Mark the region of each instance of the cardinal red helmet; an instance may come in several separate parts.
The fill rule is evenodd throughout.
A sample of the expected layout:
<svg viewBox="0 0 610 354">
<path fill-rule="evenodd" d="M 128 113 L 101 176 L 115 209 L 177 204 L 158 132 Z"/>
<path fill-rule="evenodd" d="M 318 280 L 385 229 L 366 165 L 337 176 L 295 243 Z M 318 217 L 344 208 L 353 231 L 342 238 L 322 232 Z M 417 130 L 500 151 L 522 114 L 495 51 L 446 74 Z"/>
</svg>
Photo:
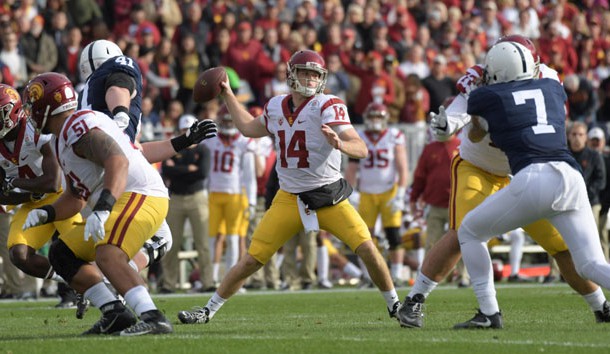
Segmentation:
<svg viewBox="0 0 610 354">
<path fill-rule="evenodd" d="M 292 55 L 287 64 L 287 82 L 292 91 L 296 92 L 306 97 L 310 97 L 316 94 L 323 92 L 326 84 L 327 72 L 324 59 L 316 52 L 311 50 L 301 50 Z M 300 70 L 308 70 L 316 72 L 320 75 L 315 88 L 307 85 L 303 86 L 298 80 L 297 73 Z M 312 79 L 308 79 L 308 81 L 313 81 Z"/>
<path fill-rule="evenodd" d="M 371 131 L 377 131 L 377 132 L 385 130 L 387 127 L 387 123 L 389 116 L 389 114 L 386 106 L 383 104 L 373 102 L 368 105 L 365 109 L 363 116 L 364 117 L 366 130 Z"/>
<path fill-rule="evenodd" d="M 40 74 L 29 81 L 24 91 L 23 102 L 30 114 L 31 119 L 35 125 L 37 130 L 41 131 L 44 128 L 49 117 L 67 111 L 72 110 L 77 108 L 77 95 L 70 80 L 65 76 L 61 74 L 48 72 L 50 73 Z"/>
<path fill-rule="evenodd" d="M 231 116 L 225 104 L 220 109 L 218 113 L 218 122 L 219 132 L 224 135 L 229 136 L 235 135 L 238 132 Z"/>
<path fill-rule="evenodd" d="M 0 128 L 0 138 L 3 138 L 6 134 L 19 125 L 19 122 L 25 119 L 25 115 L 22 106 L 22 101 L 17 91 L 12 87 L 4 84 L 0 84 L 0 118 L 2 124 Z"/>
</svg>

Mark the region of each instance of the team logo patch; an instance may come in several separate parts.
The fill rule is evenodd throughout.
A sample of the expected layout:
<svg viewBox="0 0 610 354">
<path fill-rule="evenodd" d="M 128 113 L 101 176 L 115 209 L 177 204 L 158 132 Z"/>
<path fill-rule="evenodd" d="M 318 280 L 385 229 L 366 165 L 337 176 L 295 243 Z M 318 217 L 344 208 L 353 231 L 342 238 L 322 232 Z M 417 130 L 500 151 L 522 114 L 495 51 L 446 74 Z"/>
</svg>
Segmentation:
<svg viewBox="0 0 610 354">
<path fill-rule="evenodd" d="M 4 91 L 4 94 L 10 97 L 11 100 L 14 101 L 19 100 L 19 95 L 16 90 L 10 87 L 6 87 Z"/>
<path fill-rule="evenodd" d="M 56 92 L 54 95 L 54 100 L 55 98 L 56 102 L 60 103 L 62 100 L 62 96 L 60 92 Z"/>
<path fill-rule="evenodd" d="M 34 82 L 28 86 L 28 94 L 30 102 L 35 102 L 42 98 L 44 90 L 42 84 L 37 82 Z"/>
</svg>

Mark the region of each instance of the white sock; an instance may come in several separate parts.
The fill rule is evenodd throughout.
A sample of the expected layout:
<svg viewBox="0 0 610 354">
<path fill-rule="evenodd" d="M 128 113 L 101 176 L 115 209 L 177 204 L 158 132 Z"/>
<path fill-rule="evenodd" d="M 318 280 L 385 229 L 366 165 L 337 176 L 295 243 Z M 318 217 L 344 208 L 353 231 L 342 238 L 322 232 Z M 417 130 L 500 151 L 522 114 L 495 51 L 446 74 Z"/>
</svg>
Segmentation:
<svg viewBox="0 0 610 354">
<path fill-rule="evenodd" d="M 322 246 L 317 248 L 317 271 L 318 281 L 320 282 L 324 281 L 328 281 L 329 269 L 329 256 L 328 251 L 326 246 Z"/>
<path fill-rule="evenodd" d="M 225 255 L 226 259 L 226 271 L 233 267 L 237 262 L 239 258 L 239 235 L 227 235 L 226 240 L 226 251 Z"/>
<path fill-rule="evenodd" d="M 344 273 L 353 278 L 359 278 L 362 276 L 362 272 L 357 266 L 350 262 L 349 262 L 344 266 L 343 271 Z"/>
<path fill-rule="evenodd" d="M 522 258 L 523 252 L 523 247 L 525 239 L 525 235 L 521 229 L 517 229 L 509 232 L 510 238 L 510 242 L 511 246 L 509 254 L 509 261 L 511 268 L 511 275 L 518 275 L 520 270 L 520 266 Z"/>
<path fill-rule="evenodd" d="M 416 256 L 415 256 L 418 263 L 418 267 L 417 270 L 418 272 L 421 271 L 421 268 L 423 264 L 425 256 L 425 248 L 419 248 L 415 250 L 415 252 Z"/>
<path fill-rule="evenodd" d="M 393 309 L 394 304 L 399 300 L 396 290 L 393 287 L 391 290 L 387 291 L 383 291 L 381 292 L 386 302 L 388 310 L 389 309 Z"/>
<path fill-rule="evenodd" d="M 209 318 L 211 319 L 215 314 L 223 305 L 227 300 L 219 296 L 217 292 L 215 292 L 206 305 L 206 309 L 207 307 L 209 311 Z"/>
<path fill-rule="evenodd" d="M 432 291 L 437 287 L 438 283 L 430 279 L 422 273 L 420 272 L 417 276 L 414 284 L 408 296 L 412 298 L 416 294 L 422 294 L 426 299 Z"/>
<path fill-rule="evenodd" d="M 103 281 L 98 283 L 87 289 L 84 293 L 84 298 L 89 299 L 93 306 L 100 308 L 104 305 L 117 300 L 116 296 L 110 291 Z"/>
<path fill-rule="evenodd" d="M 402 280 L 402 277 L 403 265 L 399 263 L 392 263 L 390 267 L 390 272 L 392 279 L 400 281 Z"/>
<path fill-rule="evenodd" d="M 281 268 L 284 258 L 284 254 L 283 253 L 279 253 L 277 254 L 276 263 L 276 268 L 279 269 Z"/>
<path fill-rule="evenodd" d="M 220 267 L 220 263 L 213 263 L 213 281 L 217 283 L 218 281 L 219 283 L 219 275 Z"/>
<path fill-rule="evenodd" d="M 157 309 L 150 295 L 144 286 L 139 285 L 132 288 L 125 293 L 124 299 L 128 306 L 132 308 L 138 317 L 143 313 L 148 311 Z"/>
<path fill-rule="evenodd" d="M 597 290 L 592 293 L 583 296 L 584 299 L 593 311 L 599 311 L 603 309 L 603 305 L 606 300 L 605 296 L 600 286 L 599 288 L 598 286 Z"/>
</svg>

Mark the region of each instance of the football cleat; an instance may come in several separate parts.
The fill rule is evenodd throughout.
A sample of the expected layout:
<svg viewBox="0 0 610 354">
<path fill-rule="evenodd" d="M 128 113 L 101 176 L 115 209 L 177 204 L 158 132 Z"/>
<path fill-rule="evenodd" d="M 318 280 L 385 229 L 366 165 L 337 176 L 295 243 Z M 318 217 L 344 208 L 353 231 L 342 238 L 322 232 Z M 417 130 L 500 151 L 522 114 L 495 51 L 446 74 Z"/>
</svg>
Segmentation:
<svg viewBox="0 0 610 354">
<path fill-rule="evenodd" d="M 208 323 L 210 319 L 209 315 L 210 311 L 207 307 L 199 308 L 194 309 L 193 311 L 181 311 L 178 313 L 178 317 L 181 322 L 185 324 L 201 324 Z"/>
<path fill-rule="evenodd" d="M 125 329 L 120 332 L 119 336 L 136 336 L 150 334 L 166 334 L 174 332 L 171 324 L 159 310 L 151 310 L 143 313 L 140 317 L 140 321 L 130 327 Z"/>
<path fill-rule="evenodd" d="M 333 288 L 333 283 L 328 280 L 321 280 L 320 282 L 319 280 L 317 285 L 318 289 L 320 289 L 324 290 Z"/>
<path fill-rule="evenodd" d="M 400 308 L 399 308 L 396 316 L 401 326 L 401 327 L 412 328 L 419 328 L 423 327 L 423 313 L 425 298 L 422 294 L 416 294 L 411 298 L 407 296 L 404 302 Z"/>
<path fill-rule="evenodd" d="M 459 323 L 453 326 L 454 329 L 503 329 L 503 324 L 501 312 L 498 312 L 490 316 L 483 314 L 479 309 L 477 313 L 473 318 L 465 322 Z"/>
<path fill-rule="evenodd" d="M 594 311 L 595 318 L 597 323 L 601 323 L 610 322 L 610 304 L 606 301 L 604 301 L 602 310 L 596 311 Z"/>
<path fill-rule="evenodd" d="M 401 305 L 400 301 L 396 301 L 393 305 L 391 310 L 390 308 L 387 309 L 389 314 L 390 318 L 397 318 L 397 314 L 398 310 L 401 306 Z"/>
<path fill-rule="evenodd" d="M 114 305 L 120 309 L 117 309 L 108 311 L 102 314 L 102 317 L 88 330 L 82 333 L 82 335 L 104 335 L 117 333 L 136 324 L 137 319 L 132 312 L 120 304 L 120 306 Z"/>
<path fill-rule="evenodd" d="M 89 300 L 85 298 L 84 299 L 84 295 L 77 293 L 76 300 L 76 318 L 79 319 L 83 319 L 84 315 L 88 309 L 90 304 Z"/>
</svg>

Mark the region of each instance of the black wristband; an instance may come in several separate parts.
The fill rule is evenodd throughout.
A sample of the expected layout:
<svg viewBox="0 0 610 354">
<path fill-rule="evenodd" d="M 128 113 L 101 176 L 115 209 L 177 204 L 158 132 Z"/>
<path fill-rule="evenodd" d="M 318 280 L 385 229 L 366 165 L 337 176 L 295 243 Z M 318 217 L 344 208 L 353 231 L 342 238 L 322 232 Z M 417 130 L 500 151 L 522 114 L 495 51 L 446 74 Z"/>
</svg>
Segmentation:
<svg viewBox="0 0 610 354">
<path fill-rule="evenodd" d="M 99 196 L 98 200 L 93 209 L 93 211 L 111 211 L 116 201 L 116 200 L 108 189 L 103 189 Z"/>
<path fill-rule="evenodd" d="M 46 211 L 47 215 L 47 219 L 45 222 L 45 224 L 55 221 L 56 215 L 56 213 L 54 207 L 51 205 L 44 205 L 41 207 L 37 209 L 40 209 Z"/>
<path fill-rule="evenodd" d="M 123 106 L 117 106 L 113 109 L 112 114 L 114 116 L 116 116 L 118 113 L 123 112 L 129 115 L 129 109 L 127 107 Z"/>
<path fill-rule="evenodd" d="M 178 152 L 182 150 L 187 148 L 192 145 L 192 142 L 187 138 L 185 134 L 183 134 L 179 136 L 171 139 L 170 141 L 175 151 Z"/>
</svg>

